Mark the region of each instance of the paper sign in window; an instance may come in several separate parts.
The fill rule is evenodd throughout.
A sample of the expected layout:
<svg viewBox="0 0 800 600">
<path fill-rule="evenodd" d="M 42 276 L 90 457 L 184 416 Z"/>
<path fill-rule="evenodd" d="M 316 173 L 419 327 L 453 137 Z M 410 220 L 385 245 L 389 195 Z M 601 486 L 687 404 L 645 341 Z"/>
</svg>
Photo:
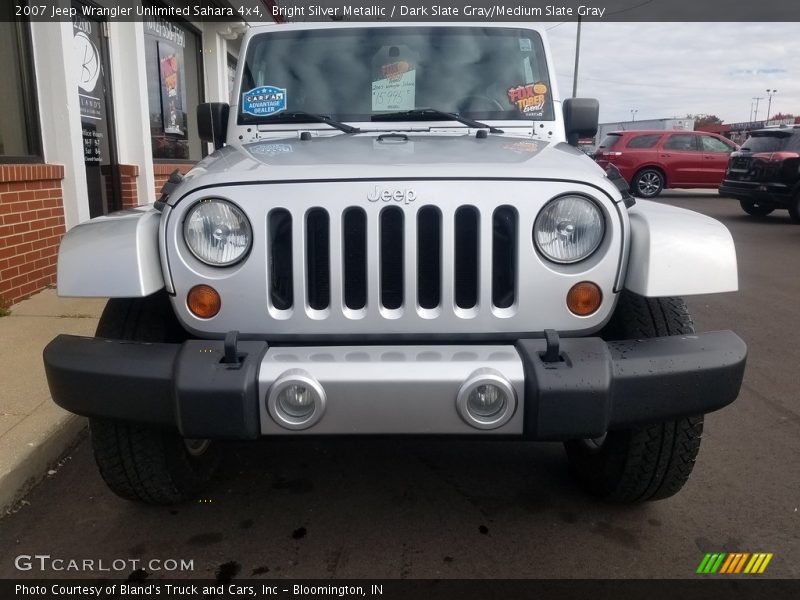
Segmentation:
<svg viewBox="0 0 800 600">
<path fill-rule="evenodd" d="M 392 111 L 414 110 L 415 104 L 416 70 L 410 70 L 400 74 L 372 82 L 372 112 Z"/>
</svg>

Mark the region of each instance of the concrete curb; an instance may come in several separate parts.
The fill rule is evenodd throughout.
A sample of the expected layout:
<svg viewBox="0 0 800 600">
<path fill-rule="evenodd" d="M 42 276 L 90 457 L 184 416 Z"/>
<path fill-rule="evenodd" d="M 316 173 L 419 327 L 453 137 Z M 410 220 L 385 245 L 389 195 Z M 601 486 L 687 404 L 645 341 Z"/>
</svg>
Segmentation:
<svg viewBox="0 0 800 600">
<path fill-rule="evenodd" d="M 48 289 L 11 307 L 11 314 L 0 319 L 0 361 L 2 382 L 0 396 L 0 517 L 15 509 L 15 505 L 37 483 L 46 477 L 48 471 L 78 442 L 81 431 L 86 428 L 86 420 L 67 412 L 56 405 L 51 399 L 42 361 L 42 349 L 59 333 L 78 335 L 93 335 L 105 301 L 92 299 L 58 298 L 54 289 Z"/>
<path fill-rule="evenodd" d="M 2 463 L 0 474 L 0 518 L 5 515 L 38 483 L 45 478 L 49 469 L 79 441 L 80 434 L 87 426 L 86 419 L 68 413 L 55 417 L 42 411 L 41 415 L 33 415 L 25 420 L 3 437 L 0 443 L 0 456 L 10 457 Z"/>
</svg>

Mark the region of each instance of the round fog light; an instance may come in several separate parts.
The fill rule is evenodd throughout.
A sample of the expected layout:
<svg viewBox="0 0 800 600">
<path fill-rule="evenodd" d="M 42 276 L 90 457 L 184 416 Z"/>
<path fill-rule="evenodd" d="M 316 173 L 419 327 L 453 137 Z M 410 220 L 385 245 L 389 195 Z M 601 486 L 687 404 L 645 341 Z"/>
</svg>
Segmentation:
<svg viewBox="0 0 800 600">
<path fill-rule="evenodd" d="M 471 374 L 461 387 L 457 397 L 457 410 L 464 421 L 475 428 L 482 429 L 495 429 L 507 423 L 515 413 L 516 405 L 516 393 L 508 379 L 493 369 L 478 369 Z"/>
<path fill-rule="evenodd" d="M 290 369 L 279 376 L 271 386 L 267 394 L 266 401 L 267 409 L 274 421 L 285 428 L 298 430 L 312 427 L 323 416 L 326 402 L 326 396 L 323 388 L 309 373 L 300 369 Z"/>
<path fill-rule="evenodd" d="M 301 385 L 292 384 L 282 390 L 278 395 L 277 401 L 281 411 L 294 418 L 305 419 L 314 411 L 314 401 L 308 387 Z"/>
<path fill-rule="evenodd" d="M 493 384 L 484 384 L 478 386 L 471 391 L 467 400 L 467 410 L 472 414 L 484 419 L 490 418 L 496 415 L 505 407 L 506 401 L 505 393 L 500 388 Z"/>
</svg>

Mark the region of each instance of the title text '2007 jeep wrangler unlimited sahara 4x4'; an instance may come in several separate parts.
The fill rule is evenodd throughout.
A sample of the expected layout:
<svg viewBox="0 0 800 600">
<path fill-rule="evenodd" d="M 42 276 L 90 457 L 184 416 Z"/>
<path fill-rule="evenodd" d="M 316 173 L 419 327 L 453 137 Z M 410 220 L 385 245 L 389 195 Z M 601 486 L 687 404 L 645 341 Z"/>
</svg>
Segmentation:
<svg viewBox="0 0 800 600">
<path fill-rule="evenodd" d="M 578 138 L 596 134 L 599 107 L 593 99 L 560 100 L 543 27 L 531 24 L 314 24 L 254 27 L 244 37 L 235 104 L 203 104 L 198 109 L 198 130 L 218 149 L 182 178 L 174 176 L 156 205 L 94 219 L 70 230 L 61 243 L 57 287 L 61 295 L 110 297 L 94 338 L 58 335 L 43 352 L 54 402 L 89 418 L 95 457 L 104 480 L 119 496 L 151 503 L 176 503 L 198 492 L 213 473 L 221 439 L 255 440 L 267 436 L 418 435 L 564 441 L 572 468 L 590 493 L 624 503 L 663 498 L 676 493 L 687 480 L 699 448 L 704 414 L 730 404 L 741 389 L 746 346 L 732 331 L 696 334 L 681 295 L 736 291 L 736 255 L 729 231 L 713 219 L 672 207 L 632 199 L 618 174 L 604 171 L 575 147 Z"/>
</svg>

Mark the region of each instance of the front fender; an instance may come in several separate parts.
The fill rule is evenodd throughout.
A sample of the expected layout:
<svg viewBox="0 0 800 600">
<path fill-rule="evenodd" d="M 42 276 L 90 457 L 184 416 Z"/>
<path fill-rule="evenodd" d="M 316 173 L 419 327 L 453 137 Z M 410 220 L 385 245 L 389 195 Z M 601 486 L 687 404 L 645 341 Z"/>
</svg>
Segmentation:
<svg viewBox="0 0 800 600">
<path fill-rule="evenodd" d="M 114 213 L 85 222 L 69 230 L 62 240 L 59 251 L 57 273 L 57 287 L 59 296 L 88 297 L 123 297 L 127 298 L 147 296 L 165 287 L 159 258 L 158 231 L 161 213 L 154 209 L 144 207 Z"/>
<path fill-rule="evenodd" d="M 695 212 L 663 204 L 637 199 L 637 204 L 629 210 L 631 233 L 631 250 L 624 287 L 637 294 L 647 297 L 679 296 L 737 291 L 738 285 L 737 260 L 732 236 L 726 227 L 716 220 Z"/>
</svg>

